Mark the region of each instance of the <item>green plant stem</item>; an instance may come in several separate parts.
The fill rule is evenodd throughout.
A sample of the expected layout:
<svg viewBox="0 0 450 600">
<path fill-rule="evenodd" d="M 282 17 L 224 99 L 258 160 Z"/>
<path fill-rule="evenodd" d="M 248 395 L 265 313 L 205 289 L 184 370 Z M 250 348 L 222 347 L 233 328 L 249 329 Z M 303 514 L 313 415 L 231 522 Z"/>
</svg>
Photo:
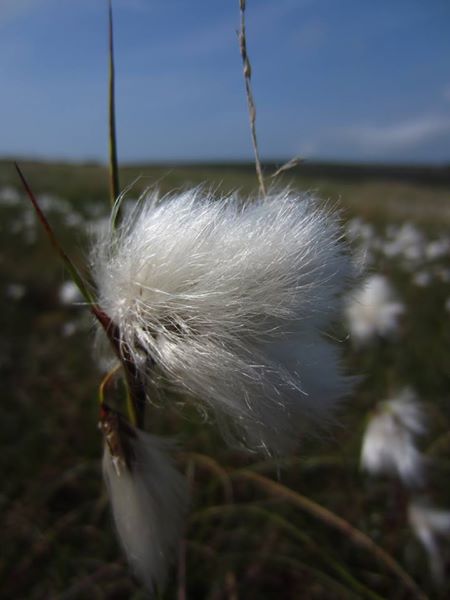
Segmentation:
<svg viewBox="0 0 450 600">
<path fill-rule="evenodd" d="M 108 31 L 109 53 L 109 92 L 108 97 L 109 111 L 109 160 L 110 182 L 110 197 L 111 207 L 113 207 L 119 195 L 120 191 L 119 175 L 117 153 L 117 139 L 116 130 L 115 107 L 115 75 L 114 52 L 113 25 L 112 2 L 108 0 Z"/>
</svg>

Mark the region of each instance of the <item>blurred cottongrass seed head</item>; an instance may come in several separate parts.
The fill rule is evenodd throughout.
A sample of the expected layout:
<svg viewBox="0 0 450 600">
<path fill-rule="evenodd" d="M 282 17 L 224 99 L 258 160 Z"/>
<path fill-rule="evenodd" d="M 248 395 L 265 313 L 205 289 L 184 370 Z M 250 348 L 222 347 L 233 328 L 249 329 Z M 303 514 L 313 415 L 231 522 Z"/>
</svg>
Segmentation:
<svg viewBox="0 0 450 600">
<path fill-rule="evenodd" d="M 345 311 L 352 341 L 356 346 L 363 346 L 378 338 L 386 338 L 394 336 L 398 331 L 400 323 L 400 317 L 405 313 L 405 306 L 397 298 L 387 278 L 379 274 L 373 274 L 367 278 L 361 287 L 348 297 Z"/>
<path fill-rule="evenodd" d="M 443 583 L 445 578 L 445 564 L 440 545 L 440 539 L 446 538 L 449 539 L 450 535 L 450 512 L 436 509 L 422 501 L 416 501 L 410 503 L 408 511 L 409 522 L 413 531 L 422 544 L 427 554 L 429 562 L 430 570 L 436 584 L 440 587 Z"/>
<path fill-rule="evenodd" d="M 413 486 L 420 484 L 423 480 L 424 458 L 416 446 L 416 437 L 425 433 L 426 427 L 423 409 L 412 390 L 406 388 L 395 398 L 379 403 L 373 415 L 370 419 L 364 435 L 361 456 L 361 466 L 371 474 L 385 474 L 398 476 L 406 485 Z"/>
<path fill-rule="evenodd" d="M 289 191 L 274 192 L 261 199 L 245 200 L 237 195 L 217 198 L 201 187 L 159 199 L 157 192 L 149 194 L 115 227 L 113 221 L 98 238 L 90 255 L 98 294 L 98 304 L 117 329 L 118 345 L 125 361 L 131 360 L 149 399 L 169 397 L 172 390 L 209 410 L 221 426 L 227 441 L 238 442 L 250 450 L 277 455 L 291 451 L 305 431 L 320 429 L 332 419 L 333 409 L 352 387 L 352 379 L 341 372 L 339 348 L 323 335 L 342 309 L 342 297 L 352 283 L 355 272 L 343 238 L 338 215 L 311 196 Z M 170 446 L 107 413 L 102 426 L 105 436 L 104 471 L 118 534 L 132 566 L 150 591 L 163 578 L 168 555 L 180 536 L 187 494 L 181 476 L 176 473 L 166 453 Z"/>
</svg>

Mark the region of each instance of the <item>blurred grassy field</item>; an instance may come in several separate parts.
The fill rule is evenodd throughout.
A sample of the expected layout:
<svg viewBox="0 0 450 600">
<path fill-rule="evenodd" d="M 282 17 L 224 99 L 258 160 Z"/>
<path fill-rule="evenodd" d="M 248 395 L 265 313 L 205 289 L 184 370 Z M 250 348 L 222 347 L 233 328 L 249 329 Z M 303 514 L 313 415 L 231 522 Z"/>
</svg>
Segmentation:
<svg viewBox="0 0 450 600">
<path fill-rule="evenodd" d="M 450 349 L 450 282 L 440 275 L 450 268 L 449 255 L 409 268 L 377 251 L 369 270 L 386 274 L 407 309 L 397 341 L 380 341 L 362 351 L 351 348 L 344 323 L 337 323 L 335 333 L 344 347 L 348 371 L 364 377 L 340 414 L 340 425 L 324 439 L 305 440 L 299 454 L 278 465 L 227 448 L 214 427 L 194 412 L 181 416 L 169 406 L 151 413 L 151 432 L 178 437 L 183 451 L 179 467 L 188 473 L 192 487 L 192 511 L 187 523 L 185 548 L 186 582 L 175 565 L 163 598 L 171 599 L 184 590 L 190 599 L 255 599 L 412 598 L 414 594 L 377 559 L 337 529 L 325 523 L 275 489 L 271 492 L 241 472 L 261 473 L 287 489 L 320 504 L 364 532 L 398 561 L 417 583 L 426 598 L 449 598 L 450 585 L 437 591 L 426 568 L 426 555 L 409 529 L 405 514 L 406 493 L 390 478 L 370 478 L 359 469 L 359 453 L 365 422 L 374 405 L 407 385 L 414 389 L 427 408 L 428 430 L 421 447 L 430 457 L 428 495 L 438 507 L 450 510 L 450 405 L 449 401 Z M 10 161 L 0 161 L 0 362 L 2 389 L 0 428 L 1 519 L 0 598 L 122 599 L 146 597 L 131 577 L 114 535 L 100 472 L 101 439 L 97 427 L 97 389 L 101 374 L 92 346 L 93 324 L 84 306 L 62 302 L 61 289 L 66 277 L 19 187 L 17 177 Z M 286 175 L 283 181 L 304 190 L 316 190 L 322 197 L 342 207 L 344 220 L 361 217 L 381 239 L 389 226 L 414 223 L 430 242 L 447 232 L 450 221 L 450 184 L 444 183 L 348 176 L 337 178 L 326 174 L 304 174 L 301 169 Z M 64 246 L 80 266 L 87 257 L 89 231 L 93 223 L 108 212 L 107 172 L 102 166 L 24 162 L 22 167 Z M 122 188 L 135 180 L 130 197 L 156 184 L 162 192 L 204 182 L 219 190 L 239 189 L 249 193 L 256 185 L 252 166 L 151 167 L 139 164 L 121 169 Z M 426 269 L 433 275 L 425 287 L 414 283 L 414 273 Z M 448 562 L 450 543 L 444 539 L 442 550 Z"/>
</svg>

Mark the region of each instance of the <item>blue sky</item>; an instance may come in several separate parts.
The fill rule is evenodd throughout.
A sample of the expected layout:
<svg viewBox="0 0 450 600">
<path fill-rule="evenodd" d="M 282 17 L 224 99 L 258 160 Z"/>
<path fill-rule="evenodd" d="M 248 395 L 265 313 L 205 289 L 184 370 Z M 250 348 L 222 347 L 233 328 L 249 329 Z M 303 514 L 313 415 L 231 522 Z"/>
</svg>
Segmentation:
<svg viewBox="0 0 450 600">
<path fill-rule="evenodd" d="M 441 0 L 247 0 L 248 47 L 252 63 L 259 141 L 263 158 L 285 159 L 298 155 L 310 159 L 450 163 L 450 1 Z M 249 159 L 252 155 L 236 30 L 239 22 L 238 0 L 113 0 L 115 20 L 118 140 L 120 161 L 209 160 Z M 107 67 L 106 0 L 0 0 L 0 155 L 107 160 Z"/>
</svg>

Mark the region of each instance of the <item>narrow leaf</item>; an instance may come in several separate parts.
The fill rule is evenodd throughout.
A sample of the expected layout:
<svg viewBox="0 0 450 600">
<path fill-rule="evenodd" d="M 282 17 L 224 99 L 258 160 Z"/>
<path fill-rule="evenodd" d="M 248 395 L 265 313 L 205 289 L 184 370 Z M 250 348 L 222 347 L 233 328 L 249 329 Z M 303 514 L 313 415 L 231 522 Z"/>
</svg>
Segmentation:
<svg viewBox="0 0 450 600">
<path fill-rule="evenodd" d="M 82 277 L 77 269 L 60 244 L 52 229 L 37 200 L 26 179 L 17 163 L 14 163 L 19 176 L 29 198 L 34 208 L 38 218 L 42 225 L 53 247 L 62 259 L 67 270 L 70 276 L 84 298 L 91 306 L 95 303 Z"/>
<path fill-rule="evenodd" d="M 110 182 L 110 199 L 111 205 L 113 208 L 119 196 L 120 185 L 119 184 L 119 177 L 117 153 L 116 118 L 115 117 L 115 76 L 114 53 L 113 26 L 112 4 L 111 0 L 108 0 L 108 23 L 109 45 L 109 160 Z M 115 214 L 115 220 L 117 219 L 119 210 Z"/>
</svg>

